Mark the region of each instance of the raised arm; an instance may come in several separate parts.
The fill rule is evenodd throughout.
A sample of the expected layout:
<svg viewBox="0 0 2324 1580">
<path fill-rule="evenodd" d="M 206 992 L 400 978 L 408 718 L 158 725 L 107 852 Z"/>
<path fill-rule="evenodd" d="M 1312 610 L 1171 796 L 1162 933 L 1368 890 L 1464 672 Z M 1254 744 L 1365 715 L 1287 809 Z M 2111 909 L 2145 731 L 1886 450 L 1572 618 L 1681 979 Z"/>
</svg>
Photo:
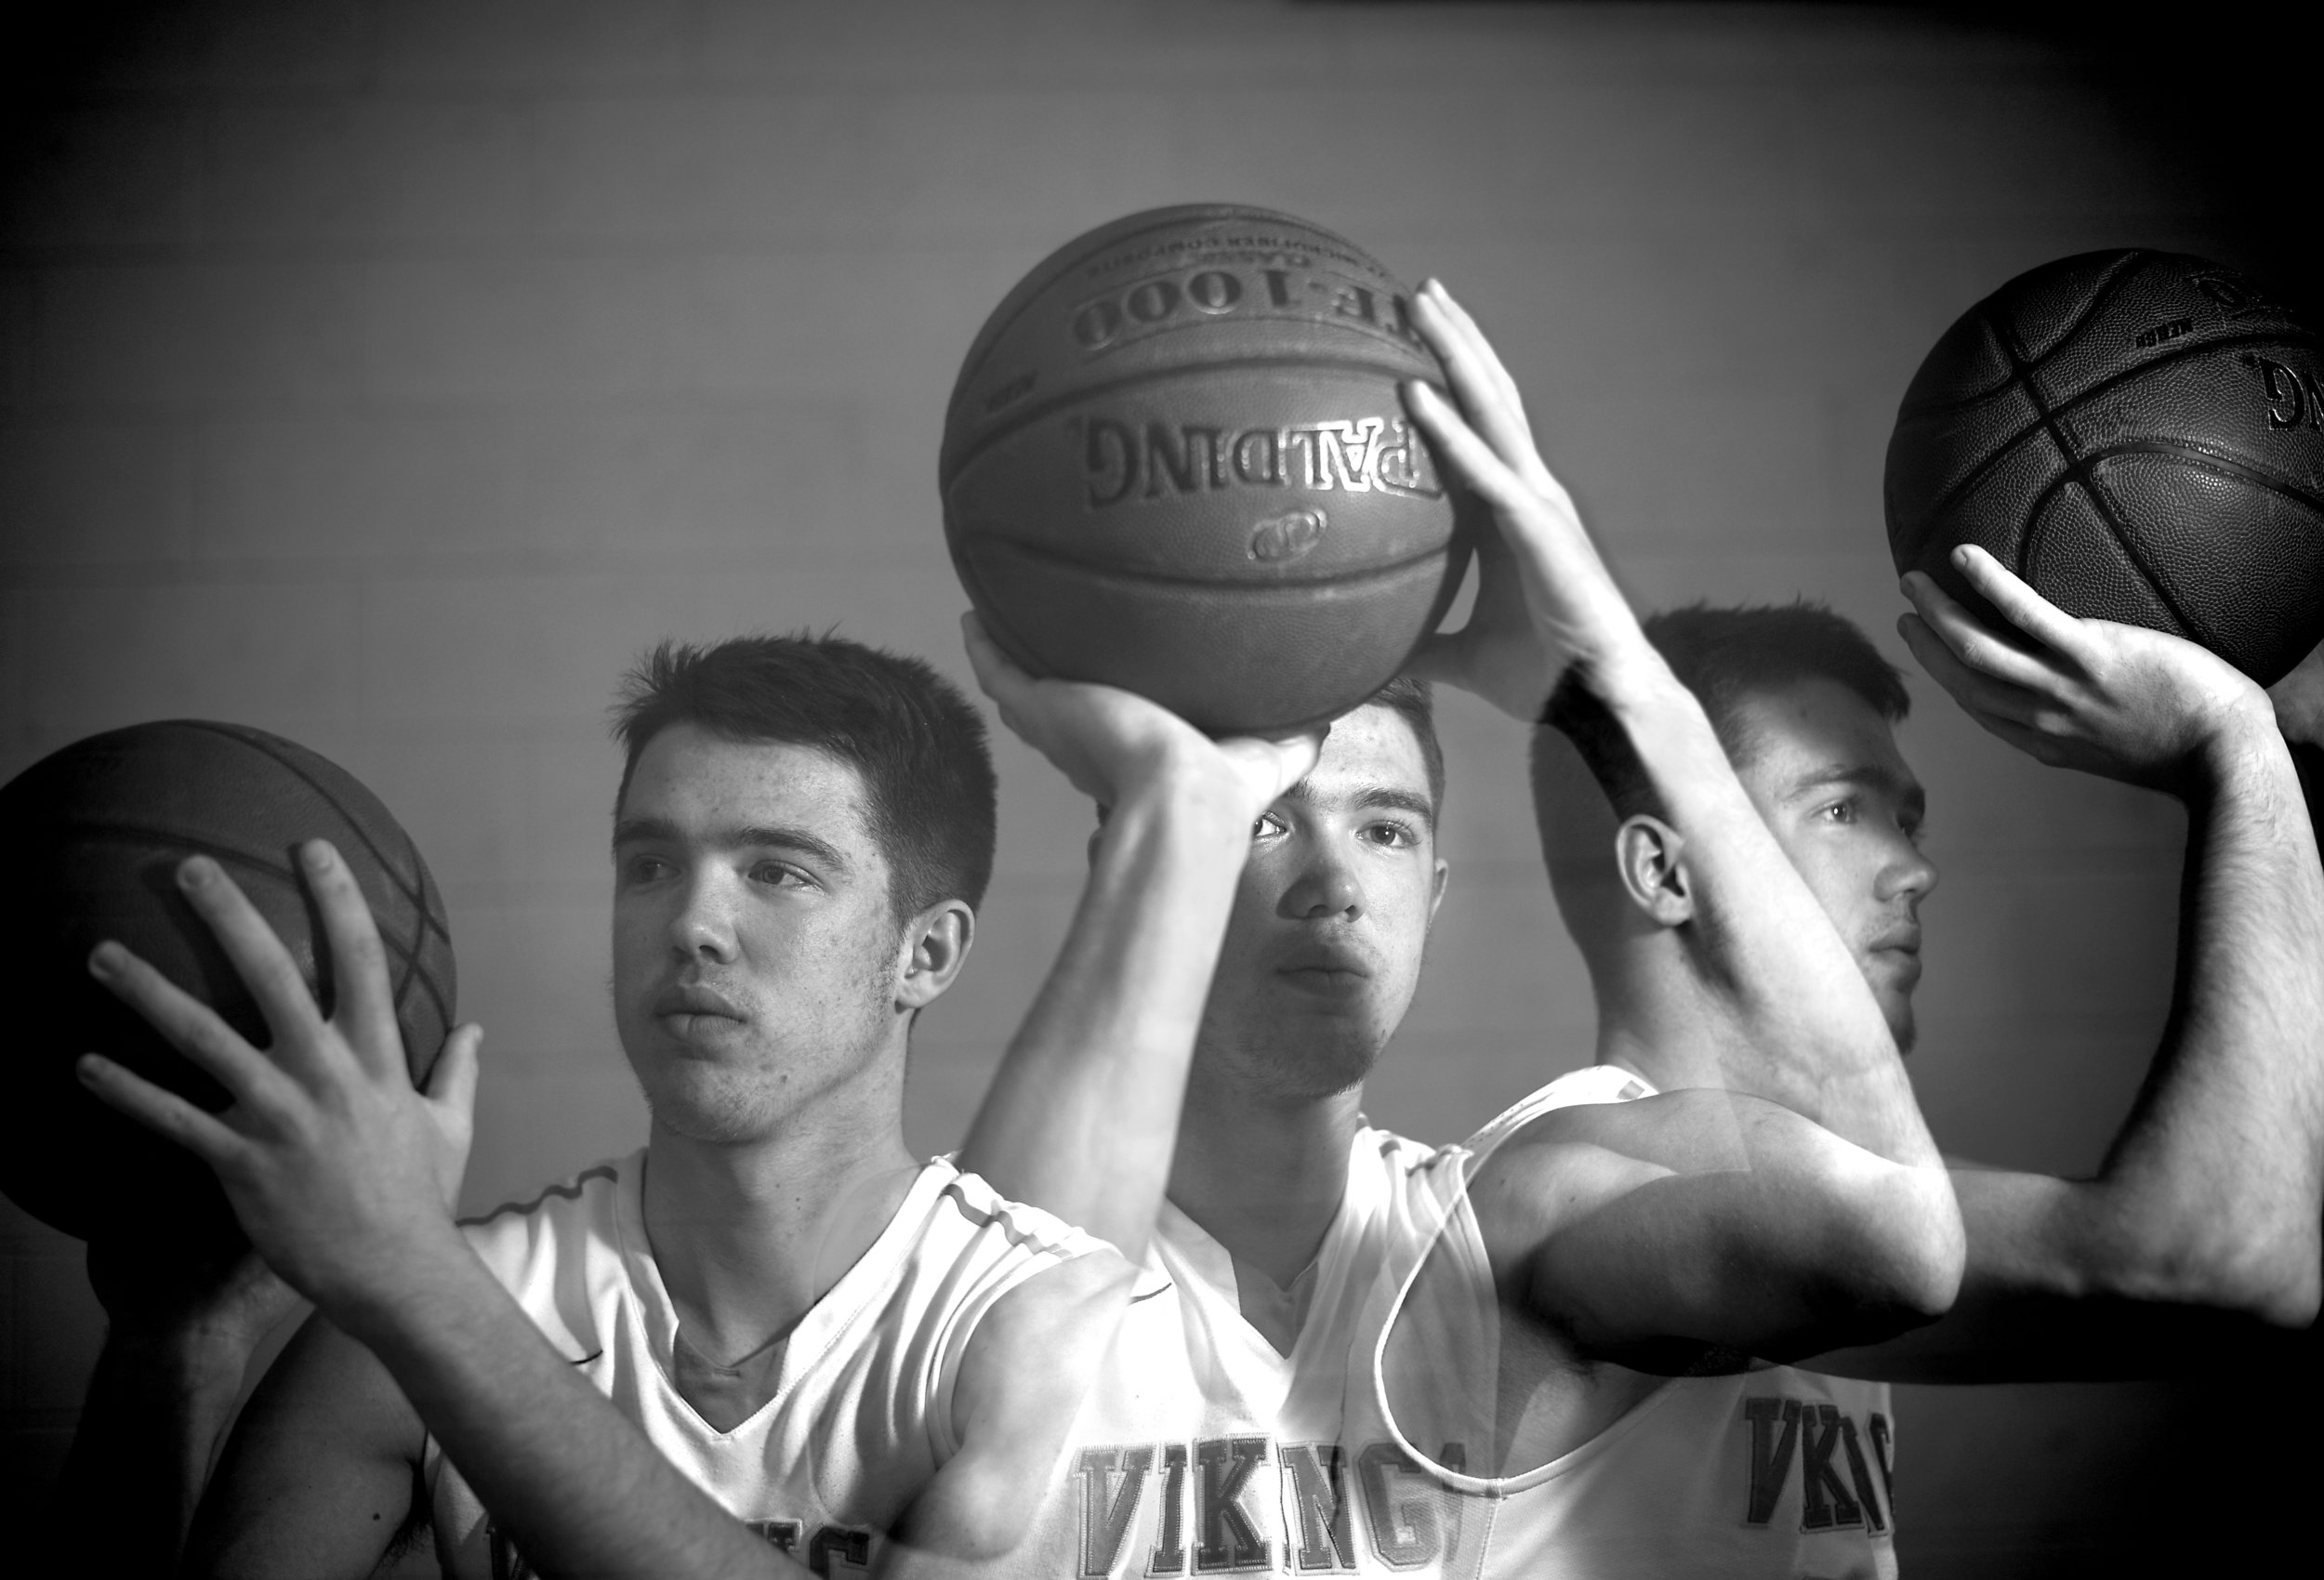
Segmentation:
<svg viewBox="0 0 2324 1580">
<path fill-rule="evenodd" d="M 1422 384 L 1408 387 L 1410 405 L 1451 471 L 1492 506 L 1499 532 L 1480 547 L 1483 570 L 1474 618 L 1425 653 L 1421 672 L 1477 692 L 1517 718 L 1533 723 L 1568 667 L 1634 749 L 1665 813 L 1657 829 L 1658 886 L 1644 900 L 1688 940 L 1695 983 L 1727 1038 L 1723 1086 L 1791 1111 L 1807 1124 L 1777 1122 L 1738 1099 L 1723 1126 L 1699 1113 L 1657 1136 L 1660 1109 L 1565 1116 L 1501 1159 L 1493 1207 L 1525 1228 L 1495 1258 L 1545 1316 L 1571 1323 L 1602 1279 L 1638 1289 L 1598 1325 L 1606 1346 L 1692 1336 L 1718 1310 L 1737 1314 L 1718 1341 L 1762 1352 L 1787 1352 L 1832 1327 L 1791 1323 L 1799 1304 L 1768 1286 L 1763 1255 L 1776 1244 L 1799 1244 L 1801 1227 L 1829 1226 L 1817 1277 L 1861 1284 L 1838 1309 L 1889 1313 L 1868 1331 L 1883 1332 L 1941 1311 L 1960 1273 L 1961 1231 L 1948 1184 L 1885 1023 L 1852 957 L 1748 798 L 1702 709 L 1645 639 L 1562 487 L 1538 454 L 1515 386 L 1467 314 L 1433 281 L 1417 295 L 1416 322 L 1445 362 L 1458 405 Z"/>
<path fill-rule="evenodd" d="M 1941 1323 L 1880 1349 L 1825 1358 L 1823 1369 L 1906 1380 L 1961 1381 L 2165 1375 L 2264 1327 L 2306 1328 L 2319 1309 L 2319 1218 L 2324 1216 L 2324 869 L 2277 714 L 2294 731 L 2316 713 L 2312 695 L 2268 695 L 2206 651 L 2157 632 L 2065 615 L 1977 548 L 1956 551 L 1961 572 L 2010 624 L 2008 634 L 1986 628 L 1922 576 L 1907 583 L 1917 612 L 1902 627 L 1921 664 L 1984 727 L 2040 760 L 2159 788 L 2186 804 L 2188 827 L 2173 1004 L 2145 1085 L 2095 1178 L 2077 1181 L 2000 1170 L 1959 1168 L 1954 1178 L 1968 1232 L 1969 1262 L 1961 1301 Z"/>
<path fill-rule="evenodd" d="M 465 1026 L 447 1043 L 430 1094 L 414 1092 L 407 1078 L 381 944 L 353 877 L 326 843 L 302 846 L 300 860 L 329 940 L 338 1003 L 326 1020 L 280 941 L 215 862 L 194 857 L 179 868 L 180 885 L 264 1009 L 274 1041 L 257 1051 L 210 1011 L 116 944 L 100 947 L 90 968 L 230 1092 L 231 1106 L 214 1116 L 94 1054 L 83 1060 L 81 1076 L 104 1099 L 198 1154 L 216 1170 L 246 1232 L 271 1267 L 376 1359 L 500 1522 L 545 1572 L 612 1576 L 804 1574 L 697 1490 L 550 1347 L 467 1245 L 446 1205 L 465 1157 L 480 1033 Z M 252 1503 L 199 1516 L 195 1542 L 215 1563 L 298 1576 L 319 1573 L 307 1560 L 357 1551 L 361 1536 L 304 1531 L 318 1546 L 271 1546 L 265 1526 L 281 1513 Z M 359 1475 L 317 1488 L 292 1446 L 226 1469 L 218 1492 L 239 1501 L 316 1493 L 338 1503 L 324 1514 L 367 1526 L 374 1558 L 380 1543 L 364 1495 L 391 1495 Z M 390 1404 L 373 1421 L 390 1441 L 364 1464 L 392 1463 L 397 1428 Z M 358 1376 L 338 1389 L 343 1396 L 378 1389 Z"/>
<path fill-rule="evenodd" d="M 1315 762 L 1317 736 L 1279 743 L 1246 739 L 1213 742 L 1160 706 L 1116 688 L 1030 678 L 1009 663 L 971 616 L 964 621 L 970 659 L 1004 720 L 1104 810 L 1087 883 L 1060 956 L 1006 1055 L 960 1152 L 960 1166 L 983 1174 L 1003 1195 L 1046 1209 L 1139 1257 L 1165 1194 L 1193 1047 L 1255 820 Z"/>
</svg>

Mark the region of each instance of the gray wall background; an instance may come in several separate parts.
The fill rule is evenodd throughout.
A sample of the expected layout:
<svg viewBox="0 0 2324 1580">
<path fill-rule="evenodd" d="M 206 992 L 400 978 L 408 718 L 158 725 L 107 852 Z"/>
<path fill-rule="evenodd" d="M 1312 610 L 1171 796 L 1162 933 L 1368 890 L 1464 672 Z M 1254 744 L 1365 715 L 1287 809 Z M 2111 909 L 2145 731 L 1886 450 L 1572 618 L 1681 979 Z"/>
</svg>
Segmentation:
<svg viewBox="0 0 2324 1580">
<path fill-rule="evenodd" d="M 60 66 L 20 123 L 0 244 L 0 780 L 81 734 L 157 716 L 238 718 L 309 743 L 373 784 L 426 849 L 450 903 L 467 1012 L 491 1032 L 469 1204 L 483 1206 L 636 1141 L 644 1121 L 605 1007 L 608 809 L 618 766 L 602 714 L 621 668 L 653 639 L 814 625 L 925 653 L 965 682 L 932 478 L 944 397 L 967 340 L 1009 283 L 1059 241 L 1122 211 L 1203 196 L 1282 206 L 1349 233 L 1407 275 L 1440 274 L 1478 312 L 1527 391 L 1538 432 L 1640 601 L 1823 596 L 1904 658 L 1879 510 L 1881 456 L 1898 395 L 1934 335 L 2003 277 L 2058 254 L 2128 242 L 2246 257 L 2236 216 L 2040 37 L 1850 9 L 884 1 L 841 7 L 721 0 L 214 0 L 151 8 Z M 2071 1172 L 2093 1167 L 2135 1086 L 2167 1001 L 2181 820 L 2157 798 L 2040 770 L 1987 740 L 1919 680 L 1906 742 L 1934 802 L 1920 1091 L 1948 1148 L 1999 1163 Z M 2031 1573 L 2217 1536 L 2215 1515 L 2184 1506 L 2185 1438 L 2219 1442 L 2221 1389 L 2187 1385 L 1903 1391 L 1904 1554 L 1914 1574 Z M 1514 728 L 1456 696 L 1445 700 L 1452 885 L 1419 1005 L 1388 1055 L 1367 1107 L 1376 1122 L 1447 1141 L 1589 1052 L 1590 990 L 1545 892 Z M 1088 812 L 1046 766 L 1004 739 L 1001 862 L 968 976 L 922 1022 L 907 1100 L 916 1146 L 951 1145 L 1055 947 L 1079 879 Z M 7 1483 L 35 1507 L 68 1438 L 101 1324 L 72 1243 L 7 1208 L 0 1222 Z"/>
</svg>

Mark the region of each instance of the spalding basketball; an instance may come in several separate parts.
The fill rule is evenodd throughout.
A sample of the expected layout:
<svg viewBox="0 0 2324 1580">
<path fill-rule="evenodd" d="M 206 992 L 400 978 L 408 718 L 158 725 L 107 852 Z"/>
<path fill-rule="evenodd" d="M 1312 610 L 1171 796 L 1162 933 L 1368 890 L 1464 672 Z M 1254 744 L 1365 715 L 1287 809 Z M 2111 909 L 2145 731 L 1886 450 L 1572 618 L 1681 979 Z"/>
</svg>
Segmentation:
<svg viewBox="0 0 2324 1580">
<path fill-rule="evenodd" d="M 1887 454 L 1884 508 L 1897 570 L 1921 569 L 1964 602 L 1978 603 L 1946 560 L 1955 545 L 1978 544 L 2070 613 L 2162 629 L 2204 644 L 2265 685 L 2283 676 L 2324 638 L 2324 361 L 2317 336 L 2245 275 L 2195 257 L 2127 249 L 2070 257 L 2016 277 L 1962 316 L 1934 346 L 1908 388 Z"/>
<path fill-rule="evenodd" d="M 294 743 L 244 726 L 185 720 L 144 724 L 89 737 L 50 755 L 0 788 L 0 821 L 16 843 L 15 882 L 0 925 L 0 1001 L 8 1007 L 12 1092 L 0 1113 L 0 1188 L 20 1206 L 67 1232 L 91 1239 L 114 1229 L 191 1220 L 231 1225 L 219 1191 L 205 1165 L 99 1102 L 74 1078 L 74 1060 L 94 1050 L 216 1111 L 227 1094 L 87 973 L 86 959 L 99 941 L 116 939 L 215 1009 L 257 1047 L 272 1040 L 263 1017 L 209 929 L 178 891 L 175 869 L 191 853 L 214 857 L 287 945 L 327 1011 L 332 993 L 329 950 L 296 866 L 295 847 L 315 836 L 331 841 L 357 878 L 379 928 L 411 1073 L 424 1082 L 455 1020 L 456 969 L 442 902 L 417 849 L 378 799 L 344 770 Z"/>
<path fill-rule="evenodd" d="M 1073 240 L 1038 265 L 997 308 L 969 350 L 949 405 L 939 474 L 948 544 L 968 594 L 996 642 L 1028 671 L 1128 687 L 1215 732 L 1273 731 L 1327 719 L 1357 704 L 1396 674 L 1442 618 L 1467 565 L 1470 506 L 1446 482 L 1402 404 L 1399 380 L 1444 381 L 1440 365 L 1413 328 L 1406 287 L 1354 244 L 1316 226 L 1263 209 L 1209 204 L 1137 213 Z"/>
</svg>

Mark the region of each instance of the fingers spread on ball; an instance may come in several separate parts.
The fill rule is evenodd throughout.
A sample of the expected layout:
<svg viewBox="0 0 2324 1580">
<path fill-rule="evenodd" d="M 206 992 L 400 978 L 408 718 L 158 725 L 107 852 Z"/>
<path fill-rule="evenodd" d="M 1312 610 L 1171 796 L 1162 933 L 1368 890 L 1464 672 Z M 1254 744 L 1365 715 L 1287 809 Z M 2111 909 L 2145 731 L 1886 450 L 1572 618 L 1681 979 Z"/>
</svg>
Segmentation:
<svg viewBox="0 0 2324 1580">
<path fill-rule="evenodd" d="M 180 863 L 177 872 L 181 891 L 205 920 L 254 997 L 274 1034 L 275 1055 L 286 1062 L 304 1057 L 313 1033 L 322 1025 L 322 1016 L 305 978 L 271 928 L 218 864 L 207 857 L 194 856 Z"/>
<path fill-rule="evenodd" d="M 1967 667 L 2014 685 L 2038 689 L 2050 678 L 2050 670 L 2041 659 L 1978 621 L 1924 573 L 1913 571 L 1903 579 L 1902 590 L 1915 607 L 1920 623 Z"/>
<path fill-rule="evenodd" d="M 2056 607 L 1982 547 L 1964 544 L 1953 549 L 1951 562 L 1967 582 L 2015 627 L 2046 647 L 2071 657 L 2079 649 L 2080 622 Z"/>
<path fill-rule="evenodd" d="M 396 1015 L 385 953 L 373 915 L 353 875 L 332 844 L 317 838 L 301 847 L 299 858 L 319 911 L 333 962 L 334 1017 L 358 1055 L 376 1071 L 390 1067 L 399 1073 L 407 1068 Z"/>
<path fill-rule="evenodd" d="M 1921 615 L 1909 612 L 1898 618 L 1898 632 L 1926 673 L 1978 721 L 1991 729 L 1997 720 L 2021 725 L 2027 724 L 2041 705 L 2040 698 L 2029 690 L 1971 668 Z"/>
<path fill-rule="evenodd" d="M 92 953 L 88 965 L 92 976 L 152 1024 L 176 1049 L 220 1083 L 236 1101 L 271 1105 L 278 1101 L 282 1073 L 208 1007 L 175 984 L 147 962 L 117 943 L 107 942 Z"/>
<path fill-rule="evenodd" d="M 81 1056 L 74 1072 L 84 1086 L 103 1102 L 142 1126 L 194 1153 L 216 1169 L 225 1169 L 239 1153 L 242 1141 L 227 1125 L 180 1097 L 152 1084 L 101 1055 L 91 1052 Z"/>
<path fill-rule="evenodd" d="M 1413 380 L 1404 387 L 1412 413 L 1460 480 L 1504 515 L 1522 512 L 1537 503 L 1537 496 L 1449 402 L 1431 386 Z"/>
</svg>

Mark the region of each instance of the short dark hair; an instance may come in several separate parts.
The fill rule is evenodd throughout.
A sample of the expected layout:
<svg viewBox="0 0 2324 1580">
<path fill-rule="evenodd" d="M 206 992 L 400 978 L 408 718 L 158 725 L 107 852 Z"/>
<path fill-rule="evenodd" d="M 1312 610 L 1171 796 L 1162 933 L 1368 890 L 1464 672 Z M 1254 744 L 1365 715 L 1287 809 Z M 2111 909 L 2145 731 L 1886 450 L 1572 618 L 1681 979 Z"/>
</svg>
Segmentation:
<svg viewBox="0 0 2324 1580">
<path fill-rule="evenodd" d="M 1441 812 L 1446 784 L 1445 757 L 1434 726 L 1433 691 L 1427 682 L 1400 674 L 1362 704 L 1393 710 L 1405 719 L 1415 736 L 1422 753 L 1432 808 Z"/>
<path fill-rule="evenodd" d="M 1743 762 L 1752 744 L 1742 735 L 1741 704 L 1745 699 L 1808 678 L 1829 679 L 1855 694 L 1892 724 L 1907 717 L 1910 704 L 1900 671 L 1876 650 L 1859 627 L 1822 604 L 1800 599 L 1789 604 L 1718 607 L 1701 602 L 1652 615 L 1643 622 L 1644 632 L 1680 680 L 1701 702 L 1730 761 Z M 1543 722 L 1569 736 L 1619 817 L 1663 811 L 1627 735 L 1576 670 L 1568 670 L 1553 694 Z M 1542 744 L 1537 740 L 1534 754 L 1537 799 L 1540 789 Z"/>
<path fill-rule="evenodd" d="M 886 652 L 844 638 L 804 634 L 735 639 L 707 646 L 664 640 L 624 677 L 613 729 L 626 750 L 617 810 L 646 745 L 670 725 L 692 722 L 730 742 L 795 744 L 821 748 L 854 768 L 863 778 L 873 836 L 891 864 L 891 906 L 899 923 L 939 900 L 956 898 L 978 905 L 989 881 L 996 846 L 996 778 L 982 717 L 958 691 L 922 660 Z"/>
</svg>

